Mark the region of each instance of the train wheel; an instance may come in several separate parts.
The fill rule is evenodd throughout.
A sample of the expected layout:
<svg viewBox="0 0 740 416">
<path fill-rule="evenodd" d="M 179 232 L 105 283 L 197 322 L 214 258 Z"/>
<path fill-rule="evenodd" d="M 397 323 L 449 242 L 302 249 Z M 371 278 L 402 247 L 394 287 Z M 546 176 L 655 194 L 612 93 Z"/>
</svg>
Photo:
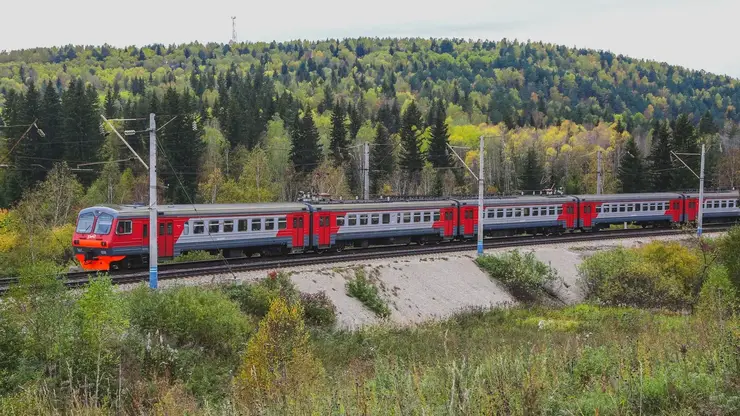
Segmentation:
<svg viewBox="0 0 740 416">
<path fill-rule="evenodd" d="M 426 237 L 422 237 L 416 242 L 421 246 L 423 246 L 427 244 L 427 242 L 428 242 Z"/>
<path fill-rule="evenodd" d="M 336 243 L 335 250 L 338 254 L 339 253 L 343 252 L 345 248 L 345 245 L 343 244 L 338 243 L 337 245 Z"/>
</svg>

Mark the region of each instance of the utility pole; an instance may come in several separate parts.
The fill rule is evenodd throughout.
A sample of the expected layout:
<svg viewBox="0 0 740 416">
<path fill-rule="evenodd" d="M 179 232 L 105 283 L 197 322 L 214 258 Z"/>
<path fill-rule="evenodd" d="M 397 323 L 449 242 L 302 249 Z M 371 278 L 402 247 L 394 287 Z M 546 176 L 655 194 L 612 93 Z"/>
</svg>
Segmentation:
<svg viewBox="0 0 740 416">
<path fill-rule="evenodd" d="M 703 229 L 704 193 L 704 180 L 705 158 L 705 144 L 702 144 L 701 152 L 700 154 L 692 153 L 676 153 L 671 150 L 671 155 L 675 156 L 691 173 L 699 179 L 699 200 L 697 224 L 697 236 L 701 238 Z M 701 157 L 700 172 L 698 176 L 678 155 L 695 156 L 699 155 Z"/>
<path fill-rule="evenodd" d="M 369 142 L 365 142 L 363 145 L 364 155 L 363 161 L 364 179 L 364 187 L 363 185 L 364 190 L 363 199 L 367 201 L 370 199 L 369 196 L 370 180 L 369 176 L 370 168 L 369 163 L 370 149 Z"/>
<path fill-rule="evenodd" d="M 483 244 L 484 228 L 483 224 L 484 206 L 484 136 L 481 135 L 479 139 L 479 164 L 478 187 L 479 194 L 478 201 L 478 207 L 477 252 L 478 256 L 483 256 Z"/>
<path fill-rule="evenodd" d="M 597 152 L 597 187 L 596 191 L 597 195 L 598 195 L 602 194 L 603 190 L 602 179 L 602 153 L 600 149 Z"/>
<path fill-rule="evenodd" d="M 156 289 L 158 285 L 158 246 L 157 207 L 157 180 L 156 161 L 157 157 L 156 136 L 156 127 L 155 114 L 150 112 L 149 145 L 149 163 L 150 167 L 149 172 L 149 228 L 150 232 L 149 239 L 149 256 L 150 288 Z"/>
<path fill-rule="evenodd" d="M 479 136 L 479 175 L 476 175 L 459 155 L 454 150 L 448 143 L 447 147 L 451 150 L 453 154 L 463 165 L 478 182 L 479 193 L 478 200 L 478 215 L 477 238 L 477 252 L 478 256 L 483 256 L 483 241 L 484 229 L 483 224 L 484 202 L 484 167 L 483 163 L 484 145 L 484 136 Z"/>
</svg>

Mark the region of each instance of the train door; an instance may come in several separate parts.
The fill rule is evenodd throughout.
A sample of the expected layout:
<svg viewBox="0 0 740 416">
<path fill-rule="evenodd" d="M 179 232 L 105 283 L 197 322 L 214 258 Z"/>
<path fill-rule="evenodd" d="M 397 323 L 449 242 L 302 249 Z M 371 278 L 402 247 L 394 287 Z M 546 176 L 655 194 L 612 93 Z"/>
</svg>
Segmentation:
<svg viewBox="0 0 740 416">
<path fill-rule="evenodd" d="M 321 247 L 328 247 L 331 243 L 331 212 L 318 212 L 318 229 L 316 234 L 318 234 L 318 245 Z"/>
<path fill-rule="evenodd" d="M 461 220 L 462 222 L 463 234 L 466 236 L 471 236 L 477 233 L 476 227 L 477 223 L 477 207 L 469 206 L 462 209 L 462 216 Z"/>
<path fill-rule="evenodd" d="M 455 221 L 454 218 L 454 209 L 448 209 L 443 211 L 444 235 L 445 238 L 450 238 L 454 236 Z"/>
<path fill-rule="evenodd" d="M 305 246 L 305 242 L 304 238 L 305 234 L 305 222 L 303 213 L 292 217 L 293 239 L 293 247 L 304 248 Z"/>
<path fill-rule="evenodd" d="M 158 253 L 159 257 L 172 257 L 174 253 L 173 252 L 173 228 L 174 228 L 172 220 L 165 219 L 158 221 Z"/>
</svg>

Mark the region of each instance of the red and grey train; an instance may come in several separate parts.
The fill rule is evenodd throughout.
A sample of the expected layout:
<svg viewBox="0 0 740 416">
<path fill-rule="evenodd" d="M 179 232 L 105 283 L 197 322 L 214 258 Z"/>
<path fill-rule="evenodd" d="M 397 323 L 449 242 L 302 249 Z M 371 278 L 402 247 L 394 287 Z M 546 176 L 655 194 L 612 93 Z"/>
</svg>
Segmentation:
<svg viewBox="0 0 740 416">
<path fill-rule="evenodd" d="M 422 244 L 476 238 L 478 230 L 478 200 L 446 199 L 432 201 L 293 203 L 185 205 L 159 206 L 157 230 L 159 258 L 172 258 L 191 251 L 200 250 L 212 252 L 222 251 L 227 258 L 259 253 L 265 255 L 331 250 L 340 251 L 348 247 L 412 243 Z M 644 193 L 640 194 L 532 196 L 491 198 L 484 201 L 483 230 L 485 236 L 507 236 L 525 233 L 558 234 L 577 230 L 592 231 L 627 222 L 644 226 L 668 226 L 695 222 L 698 216 L 698 195 L 679 193 Z M 147 207 L 129 205 L 85 207 L 79 214 L 73 240 L 74 252 L 83 269 L 91 271 L 138 267 L 146 263 L 148 256 L 149 220 Z M 733 192 L 704 194 L 704 222 L 740 220 L 740 194 Z"/>
</svg>

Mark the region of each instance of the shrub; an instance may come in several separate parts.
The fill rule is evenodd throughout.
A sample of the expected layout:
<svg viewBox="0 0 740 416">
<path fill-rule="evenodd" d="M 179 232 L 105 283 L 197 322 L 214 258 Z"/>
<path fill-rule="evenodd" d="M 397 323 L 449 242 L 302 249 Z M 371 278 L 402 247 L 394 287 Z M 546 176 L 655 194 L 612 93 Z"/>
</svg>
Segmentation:
<svg viewBox="0 0 740 416">
<path fill-rule="evenodd" d="M 185 253 L 170 260 L 163 262 L 166 264 L 192 262 L 204 261 L 224 259 L 224 258 L 221 252 L 217 254 L 212 254 L 206 251 L 198 250 Z"/>
<path fill-rule="evenodd" d="M 709 271 L 707 279 L 702 286 L 697 305 L 697 309 L 699 313 L 706 314 L 710 316 L 731 316 L 732 312 L 740 306 L 737 292 L 730 279 L 728 271 L 725 267 L 712 267 Z"/>
<path fill-rule="evenodd" d="M 199 347 L 210 353 L 236 354 L 252 329 L 248 318 L 241 313 L 238 306 L 219 291 L 193 287 L 181 287 L 169 290 L 151 291 L 145 285 L 141 285 L 129 294 L 128 306 L 131 323 L 137 327 L 144 333 L 153 333 L 158 331 L 174 341 L 175 346 Z"/>
<path fill-rule="evenodd" d="M 222 289 L 229 298 L 238 304 L 243 312 L 252 315 L 259 317 L 264 317 L 268 312 L 270 303 L 276 298 L 281 296 L 292 302 L 297 300 L 299 295 L 288 274 L 284 273 L 271 272 L 268 277 L 253 284 L 236 284 L 225 286 Z"/>
<path fill-rule="evenodd" d="M 307 323 L 311 325 L 329 327 L 333 326 L 336 321 L 336 307 L 323 290 L 314 294 L 302 293 L 300 297 L 300 301 L 304 311 L 304 316 Z"/>
<path fill-rule="evenodd" d="M 543 294 L 544 286 L 554 281 L 557 277 L 556 271 L 551 267 L 537 260 L 533 252 L 529 252 L 523 255 L 517 250 L 498 255 L 488 255 L 476 258 L 476 263 L 492 277 L 505 285 L 518 300 L 529 301 L 535 300 Z"/>
<path fill-rule="evenodd" d="M 682 309 L 693 304 L 692 291 L 701 273 L 701 262 L 694 252 L 677 243 L 668 243 L 654 242 L 641 248 L 631 249 L 618 248 L 613 250 L 597 253 L 585 260 L 579 267 L 588 298 L 610 305 L 628 305 L 646 307 L 665 307 L 675 309 Z"/>
<path fill-rule="evenodd" d="M 380 297 L 378 289 L 373 282 L 368 279 L 364 269 L 359 268 L 355 270 L 355 277 L 347 282 L 346 287 L 348 296 L 356 298 L 377 315 L 382 318 L 386 318 L 390 316 L 390 310 L 385 301 Z"/>
<path fill-rule="evenodd" d="M 234 382 L 235 394 L 239 401 L 247 407 L 268 403 L 287 396 L 294 398 L 308 394 L 308 387 L 316 387 L 316 382 L 321 380 L 324 370 L 320 362 L 314 358 L 311 348 L 309 334 L 305 327 L 302 310 L 299 304 L 288 302 L 284 299 L 279 297 L 272 301 L 268 313 L 260 323 L 258 332 L 250 339 L 241 364 Z"/>
<path fill-rule="evenodd" d="M 719 240 L 719 259 L 724 264 L 727 269 L 729 279 L 732 283 L 736 291 L 740 292 L 740 226 L 735 226 L 728 231 L 726 235 Z"/>
</svg>

